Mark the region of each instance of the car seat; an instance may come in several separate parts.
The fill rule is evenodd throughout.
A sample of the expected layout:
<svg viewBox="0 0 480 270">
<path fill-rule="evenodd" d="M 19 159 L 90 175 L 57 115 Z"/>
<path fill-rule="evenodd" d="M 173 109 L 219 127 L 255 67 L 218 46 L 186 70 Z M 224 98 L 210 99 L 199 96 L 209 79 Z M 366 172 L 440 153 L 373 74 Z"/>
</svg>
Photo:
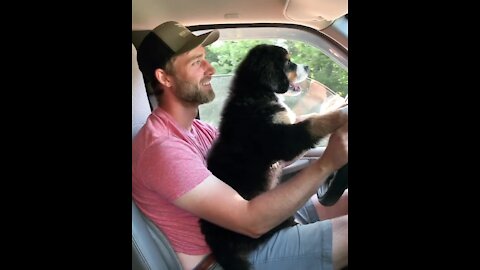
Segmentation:
<svg viewBox="0 0 480 270">
<path fill-rule="evenodd" d="M 142 213 L 135 204 L 132 198 L 132 270 L 183 270 L 177 256 L 164 234 L 146 217 Z M 136 56 L 136 50 L 132 43 L 132 139 L 144 123 L 151 111 L 142 74 L 138 66 Z"/>
<path fill-rule="evenodd" d="M 144 215 L 136 205 L 132 197 L 132 270 L 182 270 L 181 264 L 177 256 L 166 237 L 156 225 Z M 144 81 L 143 76 L 138 66 L 136 57 L 137 53 L 136 49 L 132 43 L 132 139 L 143 125 L 151 112 L 151 108 Z M 223 270 L 223 268 L 217 263 L 209 270 Z M 152 107 L 156 107 L 156 101 L 150 100 L 150 102 L 154 102 Z"/>
</svg>

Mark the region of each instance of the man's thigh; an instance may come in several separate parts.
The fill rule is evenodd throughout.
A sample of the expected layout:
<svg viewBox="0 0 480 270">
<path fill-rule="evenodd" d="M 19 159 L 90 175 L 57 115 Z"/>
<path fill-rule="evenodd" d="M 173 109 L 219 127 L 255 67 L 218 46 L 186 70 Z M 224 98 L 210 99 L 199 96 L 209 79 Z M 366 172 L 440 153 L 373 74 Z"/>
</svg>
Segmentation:
<svg viewBox="0 0 480 270">
<path fill-rule="evenodd" d="M 332 262 L 332 226 L 330 220 L 324 220 L 304 225 L 300 224 L 289 228 L 284 229 L 274 234 L 271 238 L 250 254 L 249 259 L 252 264 L 252 270 L 276 270 L 307 269 L 314 269 L 329 270 L 333 269 Z"/>
</svg>

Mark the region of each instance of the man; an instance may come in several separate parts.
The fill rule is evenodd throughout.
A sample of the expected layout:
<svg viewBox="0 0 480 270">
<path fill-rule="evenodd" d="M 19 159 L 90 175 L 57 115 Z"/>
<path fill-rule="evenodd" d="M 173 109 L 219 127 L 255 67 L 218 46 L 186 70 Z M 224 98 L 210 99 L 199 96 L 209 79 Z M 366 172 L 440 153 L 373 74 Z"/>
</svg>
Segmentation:
<svg viewBox="0 0 480 270">
<path fill-rule="evenodd" d="M 245 200 L 234 190 L 212 174 L 206 167 L 206 155 L 218 133 L 214 127 L 195 119 L 199 105 L 212 101 L 215 96 L 210 82 L 215 70 L 205 59 L 205 47 L 218 39 L 219 35 L 217 30 L 197 36 L 179 23 L 170 21 L 158 26 L 147 35 L 138 49 L 137 60 L 144 77 L 151 85 L 157 98 L 158 106 L 151 114 L 132 142 L 132 182 L 133 198 L 142 212 L 164 232 L 177 254 L 184 269 L 193 269 L 209 256 L 210 250 L 201 233 L 198 221 L 199 217 L 251 237 L 259 237 L 299 210 L 297 217 L 311 223 L 281 230 L 250 255 L 250 260 L 256 269 L 340 269 L 347 265 L 348 233 L 347 194 L 333 207 L 323 207 L 312 197 L 328 176 L 347 162 L 348 154 L 348 134 L 347 123 L 330 137 L 329 145 L 321 157 L 288 181 L 249 201 Z"/>
</svg>

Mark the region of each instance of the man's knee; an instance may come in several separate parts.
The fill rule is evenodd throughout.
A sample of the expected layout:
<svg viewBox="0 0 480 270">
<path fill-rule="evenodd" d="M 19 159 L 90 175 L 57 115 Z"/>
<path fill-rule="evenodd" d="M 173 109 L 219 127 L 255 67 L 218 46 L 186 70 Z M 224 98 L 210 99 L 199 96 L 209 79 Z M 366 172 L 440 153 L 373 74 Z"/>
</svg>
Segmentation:
<svg viewBox="0 0 480 270">
<path fill-rule="evenodd" d="M 314 201 L 314 205 L 318 216 L 320 220 L 322 220 L 329 219 L 349 214 L 348 213 L 348 189 L 347 189 L 335 204 L 331 206 L 325 206 L 321 204 L 320 203 L 316 197 L 317 196 L 310 198 Z"/>
<path fill-rule="evenodd" d="M 334 269 L 340 269 L 347 265 L 348 265 L 348 215 L 344 215 L 331 220 L 332 224 L 332 249 L 333 261 Z"/>
<path fill-rule="evenodd" d="M 332 219 L 332 229 L 334 232 L 335 234 L 335 230 L 338 230 L 340 232 L 344 233 L 348 233 L 348 214 L 346 215 L 340 216 Z"/>
</svg>

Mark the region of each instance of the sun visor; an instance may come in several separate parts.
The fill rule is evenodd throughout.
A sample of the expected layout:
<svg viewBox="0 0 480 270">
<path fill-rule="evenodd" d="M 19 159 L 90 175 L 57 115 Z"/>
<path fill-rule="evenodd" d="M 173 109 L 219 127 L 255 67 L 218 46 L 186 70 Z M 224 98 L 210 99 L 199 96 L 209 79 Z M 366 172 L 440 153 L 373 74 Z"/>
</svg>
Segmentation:
<svg viewBox="0 0 480 270">
<path fill-rule="evenodd" d="M 285 16 L 290 19 L 299 22 L 318 22 L 318 25 L 322 25 L 324 22 L 328 23 L 348 13 L 348 0 L 287 0 L 287 1 L 284 13 Z"/>
</svg>

